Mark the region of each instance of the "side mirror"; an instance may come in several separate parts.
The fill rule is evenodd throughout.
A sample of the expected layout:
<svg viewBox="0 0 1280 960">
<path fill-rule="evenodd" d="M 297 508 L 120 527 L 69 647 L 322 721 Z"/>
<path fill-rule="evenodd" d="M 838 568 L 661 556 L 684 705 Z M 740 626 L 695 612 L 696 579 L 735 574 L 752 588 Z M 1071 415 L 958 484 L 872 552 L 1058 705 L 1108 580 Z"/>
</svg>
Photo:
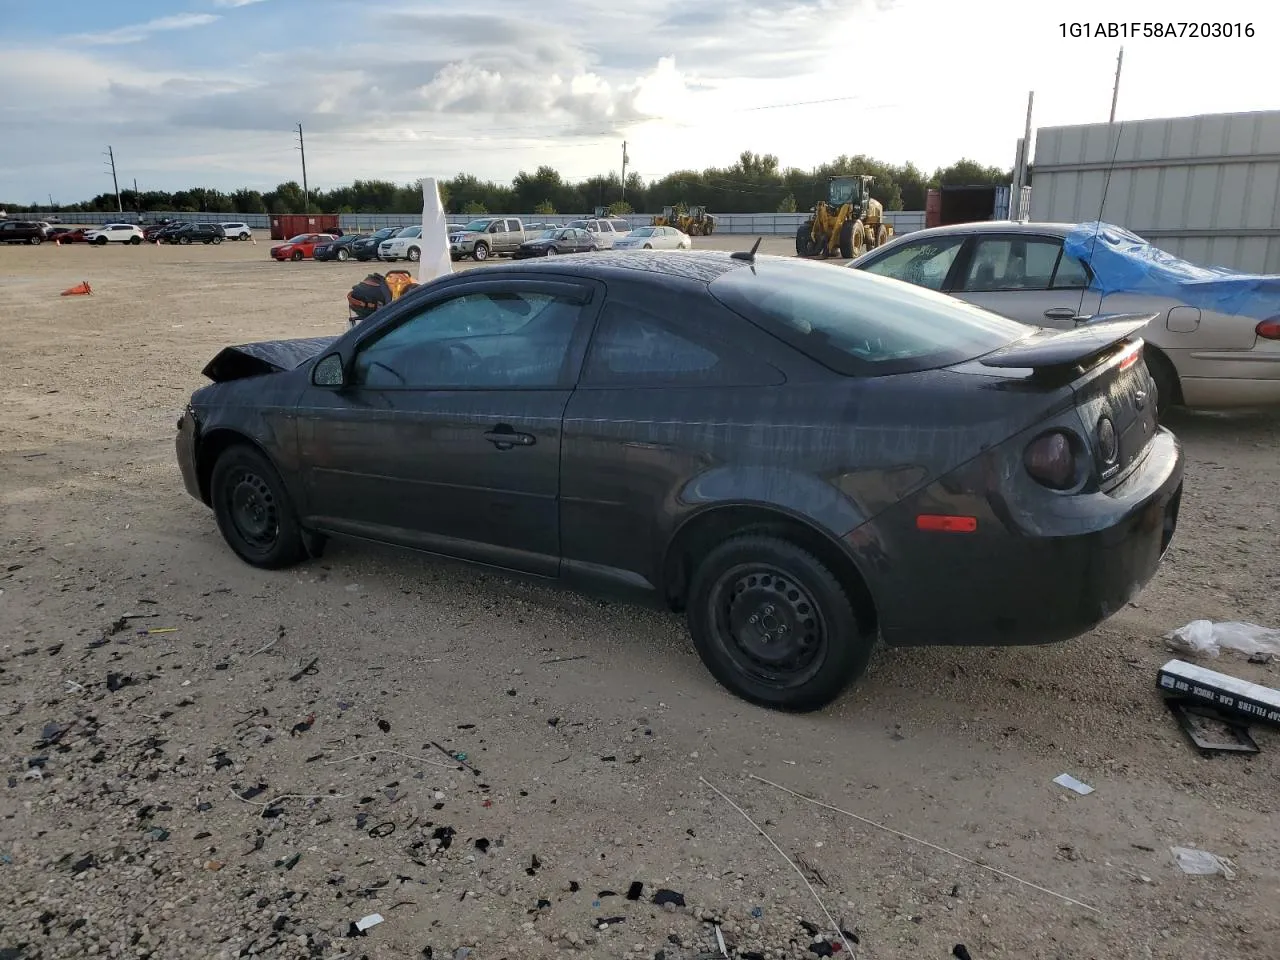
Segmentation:
<svg viewBox="0 0 1280 960">
<path fill-rule="evenodd" d="M 315 386 L 338 388 L 344 386 L 346 382 L 345 373 L 341 356 L 337 352 L 326 356 L 317 363 L 313 370 L 312 381 Z"/>
</svg>

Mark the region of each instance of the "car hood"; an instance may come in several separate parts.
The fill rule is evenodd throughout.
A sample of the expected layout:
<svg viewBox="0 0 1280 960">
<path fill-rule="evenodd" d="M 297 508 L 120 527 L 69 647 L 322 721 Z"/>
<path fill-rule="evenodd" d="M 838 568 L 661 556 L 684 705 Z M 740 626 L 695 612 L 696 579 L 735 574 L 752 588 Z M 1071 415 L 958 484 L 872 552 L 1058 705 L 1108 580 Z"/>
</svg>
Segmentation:
<svg viewBox="0 0 1280 960">
<path fill-rule="evenodd" d="M 337 337 L 310 338 L 256 342 L 223 348 L 204 368 L 202 373 L 211 380 L 217 383 L 291 370 L 317 355 L 336 341 Z"/>
<path fill-rule="evenodd" d="M 456 239 L 462 239 L 475 238 L 483 235 L 479 232 L 473 231 L 456 231 L 451 233 L 450 232 L 450 237 Z"/>
</svg>

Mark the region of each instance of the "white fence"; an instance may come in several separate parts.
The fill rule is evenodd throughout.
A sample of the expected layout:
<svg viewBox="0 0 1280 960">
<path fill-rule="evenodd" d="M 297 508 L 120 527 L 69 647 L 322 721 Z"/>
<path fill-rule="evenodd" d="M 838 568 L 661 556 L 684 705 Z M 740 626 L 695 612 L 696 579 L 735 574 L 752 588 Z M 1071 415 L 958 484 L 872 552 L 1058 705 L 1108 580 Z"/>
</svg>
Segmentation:
<svg viewBox="0 0 1280 960">
<path fill-rule="evenodd" d="M 737 214 L 714 214 L 717 221 L 716 233 L 724 234 L 765 235 L 793 235 L 808 216 L 803 213 L 741 213 Z M 384 227 L 416 224 L 420 218 L 414 214 L 344 214 L 339 217 L 340 228 L 348 232 L 377 230 Z M 166 212 L 148 212 L 145 219 L 152 220 L 167 217 L 193 222 L 244 222 L 254 229 L 269 230 L 269 216 L 264 214 L 225 214 Z M 65 224 L 96 225 L 113 222 L 134 222 L 137 216 L 101 213 L 68 213 L 55 215 Z M 884 215 L 897 234 L 907 233 L 924 228 L 924 211 L 892 211 Z M 583 215 L 549 215 L 500 213 L 484 216 L 517 216 L 527 223 L 543 223 L 562 225 Z M 633 214 L 610 218 L 626 220 L 634 227 L 649 225 L 653 217 L 649 214 Z M 9 219 L 46 219 L 52 215 L 9 211 Z M 449 216 L 449 223 L 461 224 L 472 218 L 460 214 Z"/>
</svg>

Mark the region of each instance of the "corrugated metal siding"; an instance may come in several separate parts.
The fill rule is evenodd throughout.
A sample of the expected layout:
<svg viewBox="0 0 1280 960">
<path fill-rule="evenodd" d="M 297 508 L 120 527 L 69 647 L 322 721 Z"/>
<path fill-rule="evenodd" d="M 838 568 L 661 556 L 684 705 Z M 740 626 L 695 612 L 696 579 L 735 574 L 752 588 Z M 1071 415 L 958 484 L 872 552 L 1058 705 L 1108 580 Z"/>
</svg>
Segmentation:
<svg viewBox="0 0 1280 960">
<path fill-rule="evenodd" d="M 1187 260 L 1253 272 L 1280 273 L 1280 110 L 1041 129 L 1037 130 L 1031 209 L 1032 220 L 1079 222 L 1098 218 L 1124 226 L 1160 247 Z"/>
<path fill-rule="evenodd" d="M 716 232 L 722 234 L 773 235 L 793 235 L 808 216 L 803 213 L 748 213 L 744 214 L 715 214 L 717 221 Z M 419 222 L 419 214 L 351 214 L 340 216 L 340 228 L 347 232 L 365 230 L 372 231 L 388 226 L 415 224 Z M 268 230 L 270 217 L 266 215 L 181 213 L 173 212 L 148 212 L 147 218 L 151 220 L 168 217 L 194 222 L 245 222 L 253 229 Z M 924 228 L 924 211 L 894 211 L 885 213 L 885 220 L 892 225 L 897 235 Z M 92 225 L 137 219 L 130 214 L 68 213 L 58 215 L 66 223 Z M 584 215 L 546 215 L 497 213 L 484 216 L 517 216 L 525 222 L 561 225 Z M 626 219 L 633 227 L 650 225 L 651 215 L 628 215 L 609 219 Z M 49 215 L 10 212 L 9 219 L 42 219 Z M 464 223 L 472 217 L 460 214 L 449 214 L 449 223 Z"/>
</svg>

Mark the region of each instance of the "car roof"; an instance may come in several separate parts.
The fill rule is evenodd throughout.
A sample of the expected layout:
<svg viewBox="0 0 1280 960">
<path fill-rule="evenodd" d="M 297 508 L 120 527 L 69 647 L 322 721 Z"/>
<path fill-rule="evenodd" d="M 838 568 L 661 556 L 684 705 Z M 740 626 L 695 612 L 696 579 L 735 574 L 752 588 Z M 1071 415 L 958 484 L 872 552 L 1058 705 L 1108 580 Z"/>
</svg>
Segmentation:
<svg viewBox="0 0 1280 960">
<path fill-rule="evenodd" d="M 732 270 L 747 266 L 747 261 L 732 258 L 727 251 L 642 251 L 615 252 L 605 251 L 589 254 L 574 254 L 543 260 L 499 262 L 483 271 L 484 280 L 510 273 L 539 272 L 556 273 L 601 280 L 635 278 L 639 275 L 674 283 L 690 281 L 707 284 Z M 761 257 L 757 259 L 791 260 L 795 258 Z M 470 276 L 469 272 L 452 276 Z"/>
<path fill-rule="evenodd" d="M 1025 221 L 976 221 L 923 229 L 900 235 L 904 238 L 909 237 L 918 239 L 936 236 L 944 236 L 962 233 L 1046 234 L 1065 237 L 1079 225 L 1074 223 Z"/>
</svg>

